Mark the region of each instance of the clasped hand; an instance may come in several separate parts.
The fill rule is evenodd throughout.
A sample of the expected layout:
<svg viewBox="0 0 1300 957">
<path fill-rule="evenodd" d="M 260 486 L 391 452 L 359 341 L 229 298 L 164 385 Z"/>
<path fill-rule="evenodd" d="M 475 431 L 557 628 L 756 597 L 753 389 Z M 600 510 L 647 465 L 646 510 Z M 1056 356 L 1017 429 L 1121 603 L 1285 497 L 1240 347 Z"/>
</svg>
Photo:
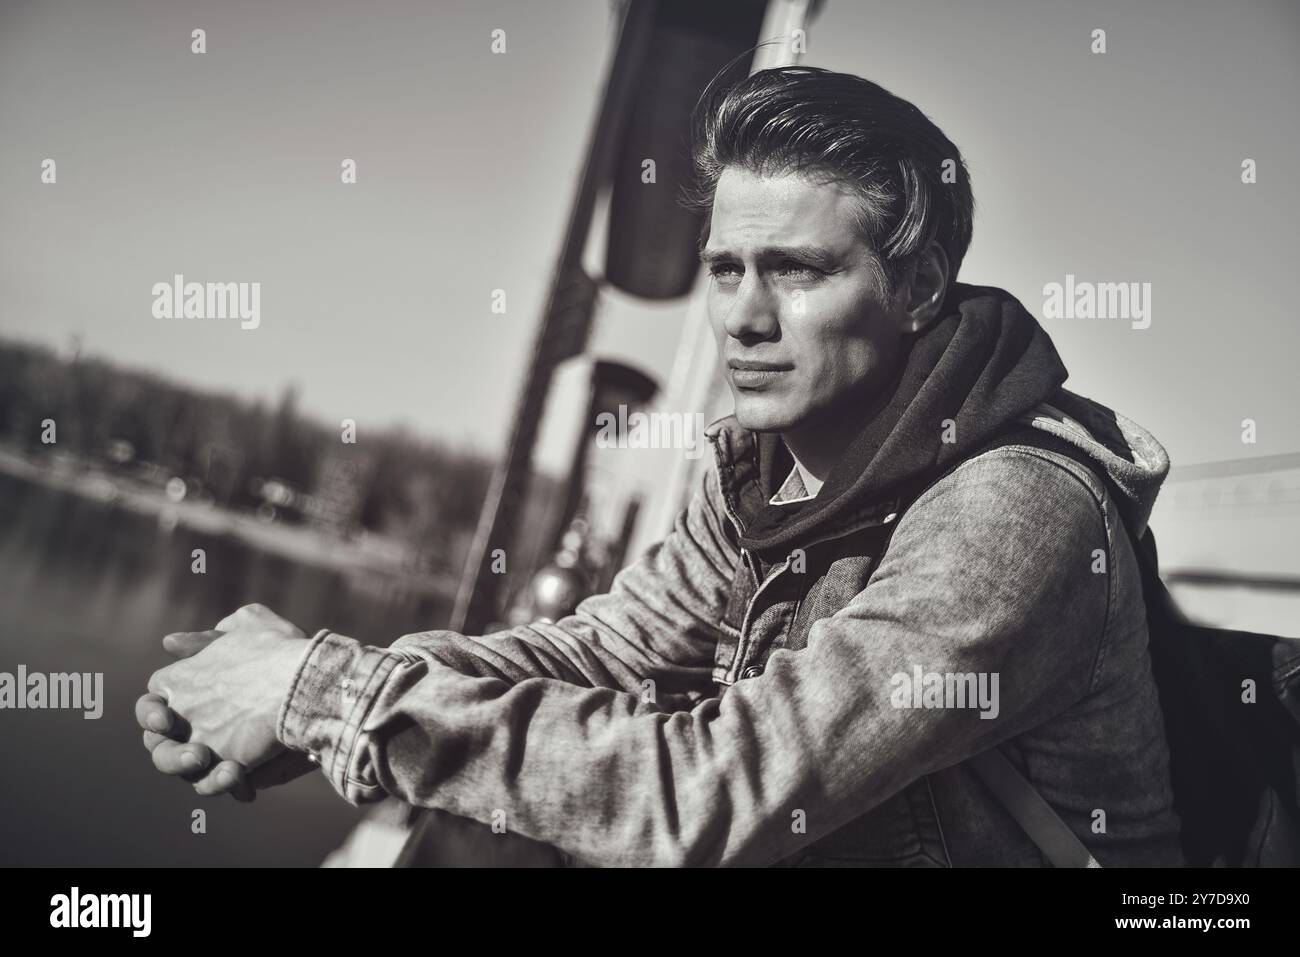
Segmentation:
<svg viewBox="0 0 1300 957">
<path fill-rule="evenodd" d="M 277 739 L 275 722 L 308 646 L 303 631 L 262 605 L 253 604 L 241 608 L 207 631 L 171 633 L 163 638 L 163 647 L 179 660 L 153 673 L 146 693 L 137 700 L 135 714 L 157 770 L 187 779 L 201 796 L 230 793 L 239 800 L 253 801 L 257 790 L 285 782 L 316 768 L 304 754 L 287 749 Z"/>
</svg>

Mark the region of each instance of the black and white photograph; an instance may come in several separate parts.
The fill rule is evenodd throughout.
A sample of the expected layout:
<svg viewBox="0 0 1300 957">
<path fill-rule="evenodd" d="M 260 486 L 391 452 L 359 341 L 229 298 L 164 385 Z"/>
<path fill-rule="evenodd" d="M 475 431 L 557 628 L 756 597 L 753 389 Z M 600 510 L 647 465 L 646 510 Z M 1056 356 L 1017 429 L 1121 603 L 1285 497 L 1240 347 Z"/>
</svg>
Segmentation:
<svg viewBox="0 0 1300 957">
<path fill-rule="evenodd" d="M 821 869 L 818 897 L 880 889 L 879 907 L 933 920 L 935 894 L 1061 910 L 1054 932 L 1230 934 L 1283 924 L 1281 872 L 1300 866 L 1300 329 L 1289 285 L 1300 257 L 1300 3 L 1271 0 L 0 0 L 0 866 L 44 875 L 6 924 L 171 940 L 168 921 L 210 919 L 185 888 L 379 899 L 346 870 L 501 871 L 501 894 L 539 895 L 538 868 L 570 872 L 551 892 L 632 898 L 632 874 L 591 883 L 590 870 Z M 782 895 L 815 886 L 709 876 L 699 893 Z M 445 878 L 395 876 L 382 886 L 429 901 Z M 980 872 L 946 887 L 897 874 L 900 867 Z"/>
</svg>

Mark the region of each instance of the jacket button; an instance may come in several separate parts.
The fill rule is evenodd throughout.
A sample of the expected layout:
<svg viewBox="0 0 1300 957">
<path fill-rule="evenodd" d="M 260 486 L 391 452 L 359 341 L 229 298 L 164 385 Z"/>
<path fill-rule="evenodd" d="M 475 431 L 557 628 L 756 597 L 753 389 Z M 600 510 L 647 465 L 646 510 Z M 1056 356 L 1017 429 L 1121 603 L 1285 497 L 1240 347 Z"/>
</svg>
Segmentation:
<svg viewBox="0 0 1300 957">
<path fill-rule="evenodd" d="M 742 679 L 746 679 L 755 678 L 762 674 L 764 670 L 763 666 L 759 665 L 753 665 L 744 669 L 741 675 Z"/>
</svg>

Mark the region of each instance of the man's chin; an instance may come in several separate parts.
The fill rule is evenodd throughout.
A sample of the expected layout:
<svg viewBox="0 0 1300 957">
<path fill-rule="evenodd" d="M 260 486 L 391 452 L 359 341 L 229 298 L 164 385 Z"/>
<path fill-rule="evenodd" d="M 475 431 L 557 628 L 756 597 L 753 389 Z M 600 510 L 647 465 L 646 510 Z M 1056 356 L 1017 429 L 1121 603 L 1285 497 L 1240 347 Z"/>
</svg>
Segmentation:
<svg viewBox="0 0 1300 957">
<path fill-rule="evenodd" d="M 756 432 L 780 432 L 790 429 L 796 422 L 798 417 L 789 406 L 769 397 L 759 397 L 740 395 L 734 395 L 734 413 L 738 423 L 742 428 Z"/>
</svg>

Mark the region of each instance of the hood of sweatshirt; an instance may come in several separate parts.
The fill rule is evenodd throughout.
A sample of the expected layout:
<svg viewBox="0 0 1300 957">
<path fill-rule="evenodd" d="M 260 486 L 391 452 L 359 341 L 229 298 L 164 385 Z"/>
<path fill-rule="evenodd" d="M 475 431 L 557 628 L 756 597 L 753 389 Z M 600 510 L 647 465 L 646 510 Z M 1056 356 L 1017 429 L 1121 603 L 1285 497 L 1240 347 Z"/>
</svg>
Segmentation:
<svg viewBox="0 0 1300 957">
<path fill-rule="evenodd" d="M 1151 433 L 1135 422 L 1097 402 L 1061 388 L 1050 402 L 1042 403 L 1022 421 L 1058 436 L 1084 452 L 1111 481 L 1112 493 L 1117 491 L 1121 496 L 1117 504 L 1135 536 L 1140 538 L 1146 528 L 1159 490 L 1169 471 L 1170 463 L 1167 452 Z"/>
<path fill-rule="evenodd" d="M 723 494 L 741 532 L 741 545 L 753 551 L 776 553 L 884 514 L 1010 428 L 1027 423 L 1070 442 L 1098 466 L 1125 501 L 1117 502 L 1136 535 L 1141 535 L 1169 466 L 1167 454 L 1153 436 L 1132 421 L 1062 387 L 1068 374 L 1047 332 L 1016 298 L 999 288 L 954 283 L 938 320 L 914 339 L 886 394 L 864 413 L 862 427 L 815 497 L 776 505 L 772 500 L 793 468 L 793 459 L 778 434 L 743 430 L 732 415 L 707 430 L 715 449 Z"/>
</svg>

